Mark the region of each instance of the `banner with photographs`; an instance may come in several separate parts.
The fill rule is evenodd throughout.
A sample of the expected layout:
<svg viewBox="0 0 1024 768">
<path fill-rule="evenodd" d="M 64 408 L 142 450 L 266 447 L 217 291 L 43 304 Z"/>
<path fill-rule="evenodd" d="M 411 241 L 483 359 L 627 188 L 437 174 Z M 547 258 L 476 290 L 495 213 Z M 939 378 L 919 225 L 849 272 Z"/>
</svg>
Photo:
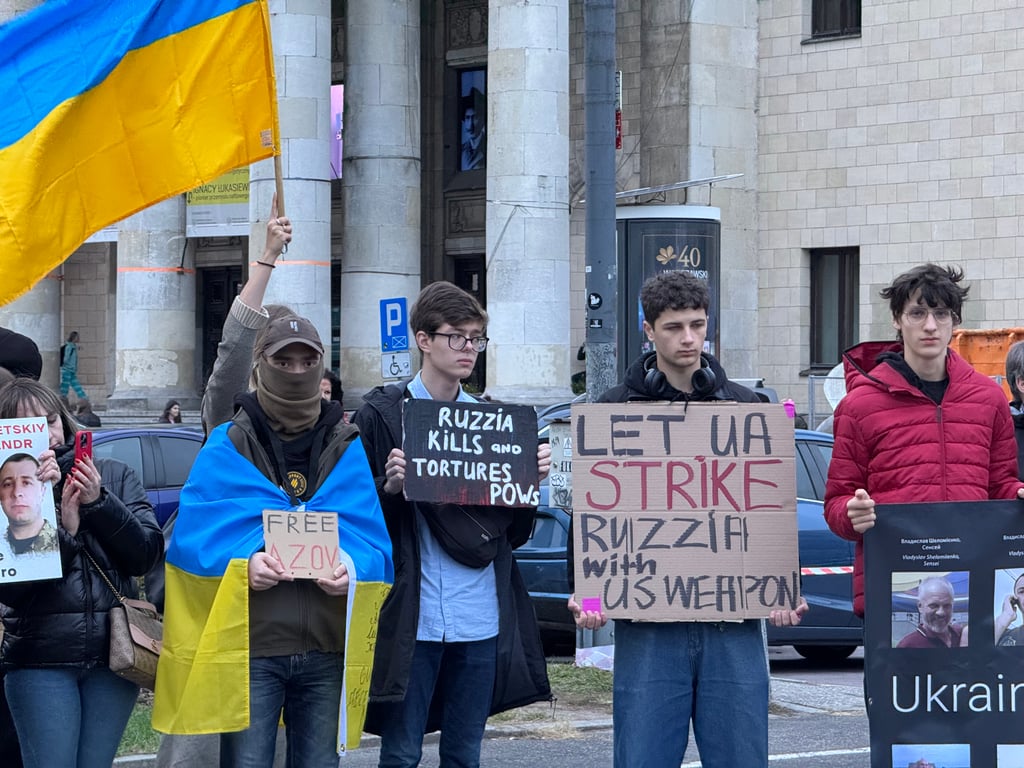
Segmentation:
<svg viewBox="0 0 1024 768">
<path fill-rule="evenodd" d="M 871 768 L 902 768 L 931 765 L 955 768 L 978 766 L 1005 768 L 1024 765 L 1024 737 L 1018 725 L 1024 712 L 1024 610 L 1024 503 L 1014 500 L 877 506 L 877 523 L 865 538 L 865 672 L 871 742 Z"/>
<path fill-rule="evenodd" d="M 39 455 L 49 448 L 49 440 L 46 418 L 33 418 L 0 420 L 0 506 L 4 514 L 0 527 L 0 584 L 60 578 L 62 574 L 54 499 L 51 482 L 43 483 L 38 479 Z"/>
</svg>

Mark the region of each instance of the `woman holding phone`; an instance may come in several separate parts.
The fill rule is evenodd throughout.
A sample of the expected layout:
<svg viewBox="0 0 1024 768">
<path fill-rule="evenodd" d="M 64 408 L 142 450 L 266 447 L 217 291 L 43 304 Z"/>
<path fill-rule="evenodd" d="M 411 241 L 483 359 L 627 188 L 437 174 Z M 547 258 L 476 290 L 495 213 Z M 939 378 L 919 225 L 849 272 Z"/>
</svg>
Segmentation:
<svg viewBox="0 0 1024 768">
<path fill-rule="evenodd" d="M 39 480 L 53 483 L 63 577 L 56 580 L 0 584 L 0 602 L 10 609 L 3 619 L 2 661 L 5 671 L 4 687 L 18 735 L 25 767 L 109 768 L 138 695 L 138 687 L 112 673 L 107 666 L 109 651 L 108 611 L 118 602 L 97 566 L 123 596 L 138 597 L 134 577 L 146 573 L 162 555 L 163 538 L 141 483 L 131 468 L 115 459 L 92 460 L 89 440 L 76 440 L 77 423 L 55 393 L 31 379 L 17 379 L 0 388 L 0 419 L 44 417 L 48 423 L 49 449 L 39 456 Z"/>
</svg>

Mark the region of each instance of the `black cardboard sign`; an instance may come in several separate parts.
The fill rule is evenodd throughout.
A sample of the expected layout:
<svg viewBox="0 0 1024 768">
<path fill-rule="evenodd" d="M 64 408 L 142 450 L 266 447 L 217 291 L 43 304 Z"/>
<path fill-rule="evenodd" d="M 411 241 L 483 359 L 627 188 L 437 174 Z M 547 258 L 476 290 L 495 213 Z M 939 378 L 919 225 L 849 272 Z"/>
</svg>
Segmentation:
<svg viewBox="0 0 1024 768">
<path fill-rule="evenodd" d="M 1024 764 L 1024 739 L 1020 727 L 1024 706 L 1024 648 L 1021 609 L 1013 608 L 1014 620 L 1000 632 L 997 619 L 1006 610 L 1016 582 L 1024 573 L 1024 503 L 1011 500 L 876 506 L 877 523 L 865 536 L 865 665 L 872 768 L 902 768 L 917 760 L 952 766 L 1003 766 Z M 941 596 L 951 594 L 952 612 L 948 617 Z"/>
<path fill-rule="evenodd" d="M 572 473 L 576 598 L 598 600 L 606 616 L 648 621 L 716 621 L 766 617 L 773 608 L 795 607 L 799 600 L 799 569 L 796 509 L 793 423 L 780 404 L 693 403 L 683 404 L 574 404 Z"/>
<path fill-rule="evenodd" d="M 411 399 L 406 401 L 403 413 L 403 449 L 406 459 L 405 495 L 407 499 L 427 502 L 519 507 L 535 506 L 539 501 L 539 478 L 537 466 L 537 414 L 530 406 L 504 405 Z"/>
</svg>

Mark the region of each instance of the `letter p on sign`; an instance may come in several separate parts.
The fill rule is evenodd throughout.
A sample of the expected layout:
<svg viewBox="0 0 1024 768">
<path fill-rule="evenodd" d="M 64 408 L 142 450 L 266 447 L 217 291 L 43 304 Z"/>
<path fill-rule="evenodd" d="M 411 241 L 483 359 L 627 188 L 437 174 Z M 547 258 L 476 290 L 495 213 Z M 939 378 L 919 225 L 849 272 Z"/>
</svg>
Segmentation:
<svg viewBox="0 0 1024 768">
<path fill-rule="evenodd" d="M 380 315 L 382 348 L 383 352 L 407 351 L 409 347 L 407 301 L 405 297 L 380 299 Z"/>
</svg>

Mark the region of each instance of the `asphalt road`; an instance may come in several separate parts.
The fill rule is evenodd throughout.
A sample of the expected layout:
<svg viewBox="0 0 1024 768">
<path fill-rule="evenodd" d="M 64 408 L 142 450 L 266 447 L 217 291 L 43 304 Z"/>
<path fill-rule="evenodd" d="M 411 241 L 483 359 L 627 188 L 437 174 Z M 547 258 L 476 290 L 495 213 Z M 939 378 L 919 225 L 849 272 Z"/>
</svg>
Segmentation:
<svg viewBox="0 0 1024 768">
<path fill-rule="evenodd" d="M 769 725 L 770 764 L 782 768 L 866 768 L 869 764 L 868 731 L 862 698 L 863 653 L 860 649 L 846 662 L 823 665 L 807 662 L 788 647 L 770 649 L 774 706 Z M 612 740 L 610 727 L 567 734 L 560 738 L 534 738 L 527 736 L 488 738 L 483 744 L 481 764 L 487 768 L 530 768 L 540 765 L 552 768 L 579 766 L 594 768 L 611 765 Z M 378 749 L 368 748 L 349 753 L 343 761 L 345 768 L 374 768 L 377 764 Z M 432 739 L 424 748 L 423 768 L 436 768 L 439 764 L 436 742 Z M 696 746 L 692 740 L 681 768 L 697 768 L 701 766 Z"/>
<path fill-rule="evenodd" d="M 772 705 L 769 726 L 770 765 L 782 768 L 865 768 L 869 765 L 868 730 L 862 695 L 863 657 L 860 648 L 849 660 L 831 664 L 815 664 L 802 659 L 790 647 L 770 648 L 772 683 Z M 610 718 L 552 729 L 543 737 L 535 736 L 540 729 L 524 724 L 514 733 L 491 734 L 483 743 L 481 764 L 486 768 L 570 768 L 574 766 L 597 768 L 611 767 L 612 741 Z M 379 752 L 374 745 L 347 753 L 341 763 L 342 768 L 376 768 Z M 421 767 L 432 768 L 439 766 L 437 734 L 427 736 Z M 116 760 L 114 768 L 152 768 L 152 755 Z M 692 740 L 681 768 L 700 768 L 699 754 Z"/>
</svg>

